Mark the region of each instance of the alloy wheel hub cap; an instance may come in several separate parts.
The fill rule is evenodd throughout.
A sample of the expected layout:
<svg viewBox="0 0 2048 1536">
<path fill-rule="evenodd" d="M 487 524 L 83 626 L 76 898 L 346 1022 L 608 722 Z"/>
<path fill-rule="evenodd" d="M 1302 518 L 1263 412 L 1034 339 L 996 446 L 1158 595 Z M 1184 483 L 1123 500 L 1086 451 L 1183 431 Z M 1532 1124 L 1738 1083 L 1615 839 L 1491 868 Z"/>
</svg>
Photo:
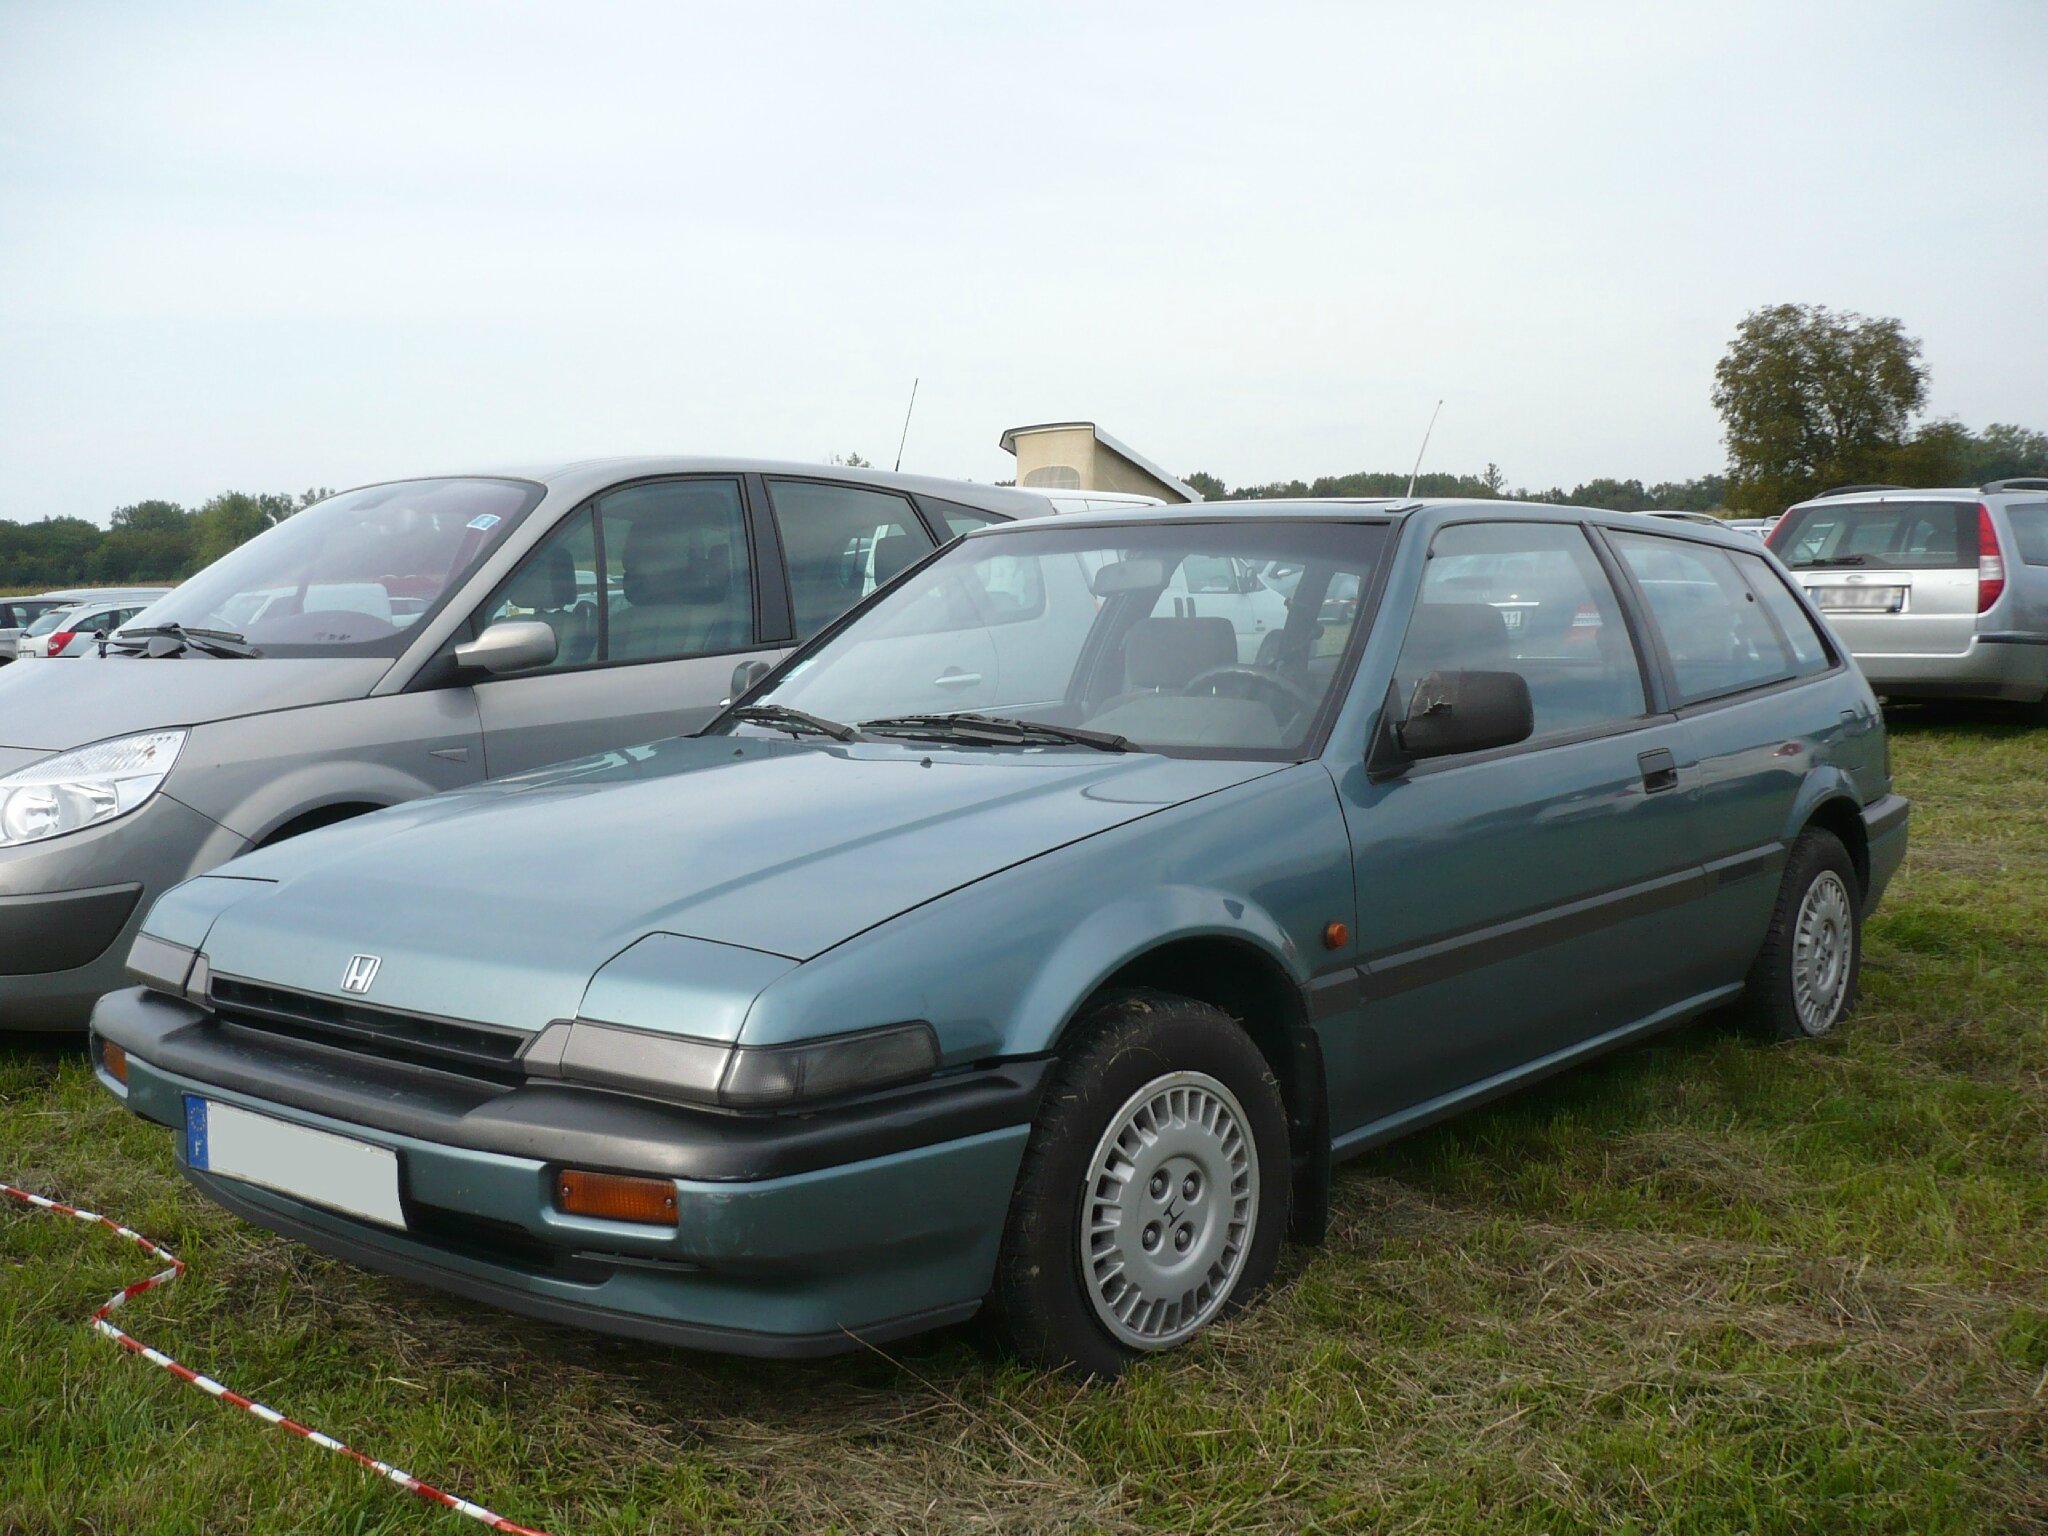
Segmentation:
<svg viewBox="0 0 2048 1536">
<path fill-rule="evenodd" d="M 1803 898 L 1795 921 L 1792 975 L 1795 1010 L 1802 1028 L 1811 1034 L 1823 1034 L 1831 1028 L 1847 994 L 1853 943 L 1853 910 L 1847 888 L 1837 874 L 1828 870 L 1813 882 Z"/>
<path fill-rule="evenodd" d="M 1201 1073 L 1176 1072 L 1158 1077 L 1131 1096 L 1111 1120 L 1090 1161 L 1081 1213 L 1083 1278 L 1095 1315 L 1116 1339 L 1137 1349 L 1164 1349 L 1190 1336 L 1222 1310 L 1242 1269 L 1254 1226 L 1260 1189 L 1257 1153 L 1242 1106 L 1222 1083 Z"/>
</svg>

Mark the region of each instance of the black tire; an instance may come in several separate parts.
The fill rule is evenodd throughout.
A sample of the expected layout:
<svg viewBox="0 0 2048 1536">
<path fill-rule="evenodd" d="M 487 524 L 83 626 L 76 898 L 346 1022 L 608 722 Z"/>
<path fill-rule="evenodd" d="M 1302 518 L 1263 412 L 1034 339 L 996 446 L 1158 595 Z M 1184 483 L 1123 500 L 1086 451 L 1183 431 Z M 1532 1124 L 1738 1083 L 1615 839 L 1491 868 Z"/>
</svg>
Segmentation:
<svg viewBox="0 0 2048 1536">
<path fill-rule="evenodd" d="M 1745 1025 L 1768 1040 L 1789 1041 L 1817 1038 L 1830 1032 L 1856 1006 L 1862 950 L 1863 893 L 1853 860 L 1838 837 L 1822 829 L 1810 828 L 1797 839 L 1790 851 L 1765 940 L 1751 969 L 1739 1012 Z M 1799 920 L 1810 894 L 1832 882 L 1846 897 L 1846 913 L 1832 925 L 1837 938 L 1846 935 L 1846 978 L 1832 987 L 1815 987 L 1812 973 L 1806 977 L 1808 1006 L 1802 1009 Z M 1811 1005 L 1823 993 L 1834 997 L 1832 1007 Z M 1826 905 L 1824 893 L 1814 899 Z"/>
<path fill-rule="evenodd" d="M 992 1296 L 996 1324 L 1016 1354 L 1032 1365 L 1108 1380 L 1152 1347 L 1120 1340 L 1097 1311 L 1081 1223 L 1092 1165 L 1111 1128 L 1140 1093 L 1172 1074 L 1197 1074 L 1225 1088 L 1241 1108 L 1255 1158 L 1255 1199 L 1247 1188 L 1250 1223 L 1222 1300 L 1191 1308 L 1194 1331 L 1244 1307 L 1270 1282 L 1285 1237 L 1291 1201 L 1288 1125 L 1279 1086 L 1261 1051 L 1228 1015 L 1207 1004 L 1160 992 L 1130 992 L 1112 997 L 1081 1021 L 1040 1107 L 1008 1214 Z M 1220 1228 L 1225 1201 L 1192 1219 L 1204 1221 L 1198 1256 Z M 1166 1221 L 1182 1222 L 1168 1198 Z M 1140 1198 L 1132 1179 L 1130 1200 Z"/>
</svg>

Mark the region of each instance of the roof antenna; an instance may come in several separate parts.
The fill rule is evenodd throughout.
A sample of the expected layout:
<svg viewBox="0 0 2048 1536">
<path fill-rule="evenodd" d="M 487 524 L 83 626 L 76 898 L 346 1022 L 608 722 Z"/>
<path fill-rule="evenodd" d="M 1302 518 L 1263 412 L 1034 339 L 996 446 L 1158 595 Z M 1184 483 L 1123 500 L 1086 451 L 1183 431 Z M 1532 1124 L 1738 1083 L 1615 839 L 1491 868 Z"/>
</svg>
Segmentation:
<svg viewBox="0 0 2048 1536">
<path fill-rule="evenodd" d="M 901 463 L 909 425 L 914 407 L 919 380 L 914 378 L 909 404 L 906 410 L 906 414 L 894 467 L 894 471 L 900 471 Z"/>
<path fill-rule="evenodd" d="M 1440 397 L 1436 405 L 1418 451 L 1408 482 L 1405 499 L 1412 499 L 1419 468 L 1437 417 L 1440 413 L 1443 401 Z"/>
</svg>

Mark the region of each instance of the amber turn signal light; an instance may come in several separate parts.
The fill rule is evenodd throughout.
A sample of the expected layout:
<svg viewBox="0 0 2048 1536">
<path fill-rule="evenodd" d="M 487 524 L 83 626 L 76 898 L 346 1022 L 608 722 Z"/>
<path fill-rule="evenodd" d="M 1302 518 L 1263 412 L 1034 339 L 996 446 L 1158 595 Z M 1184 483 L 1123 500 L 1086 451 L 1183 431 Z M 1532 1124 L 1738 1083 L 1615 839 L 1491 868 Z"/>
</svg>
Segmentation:
<svg viewBox="0 0 2048 1536">
<path fill-rule="evenodd" d="M 669 1180 L 576 1170 L 561 1170 L 555 1177 L 554 1205 L 562 1213 L 621 1221 L 673 1227 L 679 1224 L 674 1186 Z"/>
<path fill-rule="evenodd" d="M 1348 925 L 1340 921 L 1332 921 L 1326 925 L 1323 934 L 1323 942 L 1326 948 L 1333 951 L 1343 948 L 1349 941 Z"/>
<path fill-rule="evenodd" d="M 124 1048 L 110 1041 L 103 1040 L 100 1047 L 101 1059 L 107 1073 L 115 1080 L 125 1086 L 128 1081 L 128 1059 Z"/>
</svg>

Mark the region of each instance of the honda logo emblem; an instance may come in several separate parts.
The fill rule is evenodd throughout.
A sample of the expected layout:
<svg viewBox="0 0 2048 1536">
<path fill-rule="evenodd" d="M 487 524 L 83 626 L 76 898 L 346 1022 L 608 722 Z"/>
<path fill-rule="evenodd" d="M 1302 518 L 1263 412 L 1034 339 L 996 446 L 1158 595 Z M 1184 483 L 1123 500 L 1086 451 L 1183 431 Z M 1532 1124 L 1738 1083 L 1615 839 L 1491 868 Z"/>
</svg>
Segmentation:
<svg viewBox="0 0 2048 1536">
<path fill-rule="evenodd" d="M 350 957 L 341 985 L 344 992 L 359 994 L 367 993 L 376 978 L 381 962 L 380 957 L 366 954 L 357 954 Z"/>
</svg>

